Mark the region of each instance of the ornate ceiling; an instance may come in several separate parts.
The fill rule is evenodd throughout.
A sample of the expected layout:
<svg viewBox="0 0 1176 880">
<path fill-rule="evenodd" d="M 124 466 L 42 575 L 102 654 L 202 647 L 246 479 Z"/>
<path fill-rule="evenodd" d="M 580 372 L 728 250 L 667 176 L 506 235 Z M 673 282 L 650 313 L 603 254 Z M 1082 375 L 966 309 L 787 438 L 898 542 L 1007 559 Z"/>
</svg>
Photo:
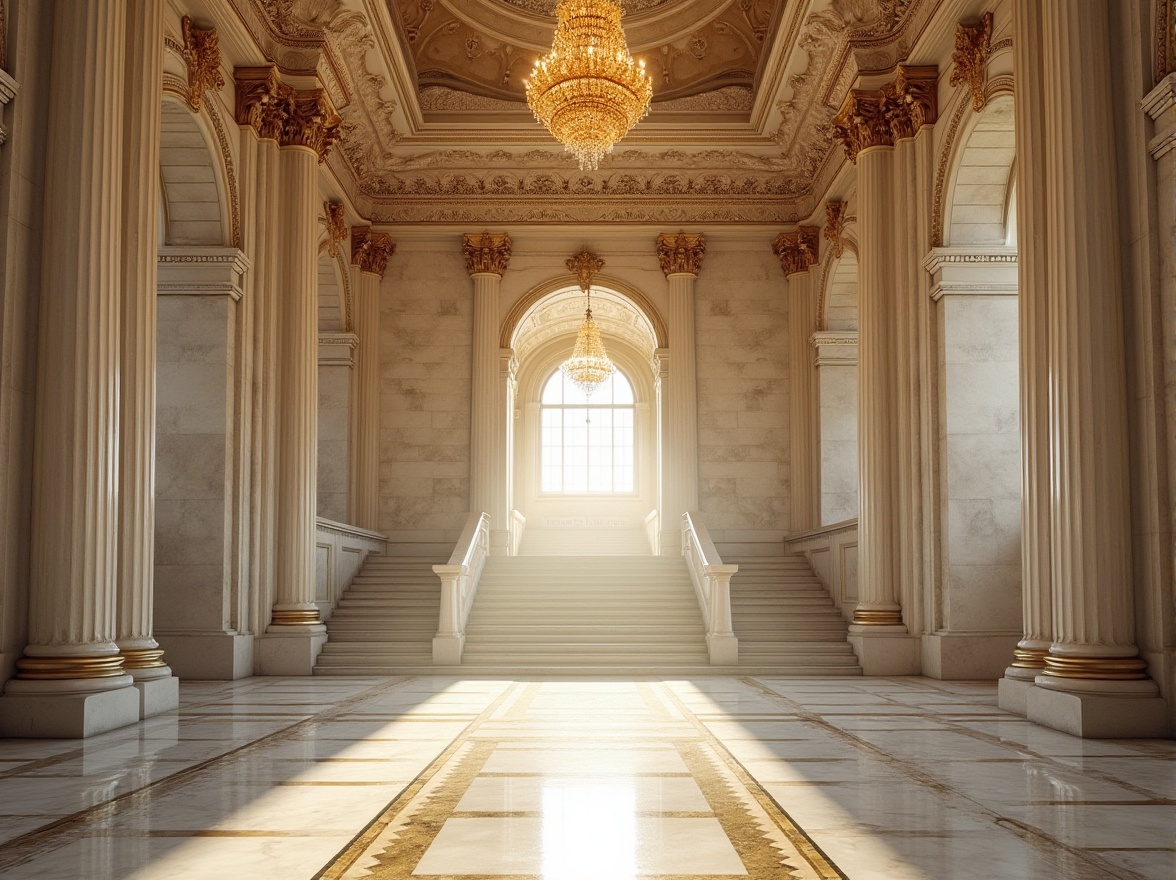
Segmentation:
<svg viewBox="0 0 1176 880">
<path fill-rule="evenodd" d="M 362 213 L 376 223 L 498 224 L 515 222 L 782 223 L 806 217 L 843 159 L 830 134 L 830 123 L 860 72 L 890 69 L 941 0 L 624 0 L 626 33 L 631 50 L 645 62 L 655 81 L 653 110 L 593 172 L 584 172 L 532 117 L 522 98 L 522 78 L 551 42 L 554 0 L 232 0 L 253 40 L 287 73 L 314 73 L 320 78 L 342 116 L 342 139 L 328 161 Z"/>
</svg>

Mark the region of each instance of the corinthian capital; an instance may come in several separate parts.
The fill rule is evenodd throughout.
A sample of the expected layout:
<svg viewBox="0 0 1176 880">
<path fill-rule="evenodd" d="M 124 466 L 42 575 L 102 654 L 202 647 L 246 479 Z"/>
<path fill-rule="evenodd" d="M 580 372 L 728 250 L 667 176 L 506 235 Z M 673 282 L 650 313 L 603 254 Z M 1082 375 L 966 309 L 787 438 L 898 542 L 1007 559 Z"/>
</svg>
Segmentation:
<svg viewBox="0 0 1176 880">
<path fill-rule="evenodd" d="M 688 234 L 681 232 L 677 234 L 659 234 L 657 241 L 657 252 L 663 273 L 667 276 L 678 274 L 698 275 L 705 250 L 704 236 L 700 234 Z"/>
<path fill-rule="evenodd" d="M 338 139 L 341 121 L 325 91 L 320 88 L 301 91 L 295 91 L 278 142 L 283 146 L 298 146 L 307 147 L 315 151 L 321 162 L 325 160 L 331 148 Z"/>
<path fill-rule="evenodd" d="M 387 233 L 373 233 L 370 226 L 356 226 L 351 228 L 352 255 L 351 262 L 363 272 L 380 276 L 382 278 L 387 266 L 388 260 L 395 251 L 395 244 Z"/>
<path fill-rule="evenodd" d="M 500 276 L 505 272 L 512 254 L 512 243 L 509 235 L 502 233 L 494 234 L 484 232 L 480 234 L 463 234 L 463 253 L 469 274 L 492 274 Z"/>
<path fill-rule="evenodd" d="M 818 259 L 818 252 L 820 228 L 813 226 L 801 226 L 794 232 L 780 234 L 773 244 L 773 251 L 777 255 L 786 276 L 807 271 Z"/>
<path fill-rule="evenodd" d="M 281 135 L 293 96 L 293 89 L 280 80 L 276 66 L 237 68 L 234 72 L 236 99 L 235 117 L 238 125 L 252 128 L 259 138 L 277 140 Z"/>
<path fill-rule="evenodd" d="M 893 139 L 890 122 L 887 117 L 884 99 L 881 90 L 865 90 L 855 89 L 850 91 L 840 111 L 832 122 L 833 137 L 841 142 L 851 162 L 856 163 L 857 156 L 861 151 L 870 147 L 893 145 Z"/>
<path fill-rule="evenodd" d="M 913 137 L 925 125 L 934 124 L 937 120 L 937 95 L 938 71 L 935 66 L 914 66 L 900 65 L 895 80 L 883 89 L 884 101 L 895 141 L 908 137 Z"/>
</svg>

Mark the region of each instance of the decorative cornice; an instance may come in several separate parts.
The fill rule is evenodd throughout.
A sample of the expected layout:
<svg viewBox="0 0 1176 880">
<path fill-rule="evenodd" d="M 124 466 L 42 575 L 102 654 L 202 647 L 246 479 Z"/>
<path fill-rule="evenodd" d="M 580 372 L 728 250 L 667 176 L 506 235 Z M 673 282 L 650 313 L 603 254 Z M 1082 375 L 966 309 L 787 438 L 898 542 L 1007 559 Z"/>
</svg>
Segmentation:
<svg viewBox="0 0 1176 880">
<path fill-rule="evenodd" d="M 773 251 L 777 255 L 786 276 L 804 272 L 817 263 L 820 232 L 819 226 L 802 226 L 793 232 L 780 234 L 773 244 Z"/>
<path fill-rule="evenodd" d="M 469 275 L 484 274 L 492 274 L 500 276 L 505 272 L 512 254 L 512 242 L 508 234 L 484 232 L 480 234 L 463 234 L 462 249 Z"/>
<path fill-rule="evenodd" d="M 973 111 L 980 112 L 987 103 L 986 87 L 987 73 L 987 64 L 991 49 L 991 38 L 993 17 L 991 12 L 986 12 L 976 24 L 959 24 L 956 32 L 955 47 L 952 57 L 954 67 L 949 82 L 952 87 L 966 83 L 971 92 Z"/>
<path fill-rule="evenodd" d="M 833 137 L 842 143 L 851 162 L 855 163 L 860 152 L 871 147 L 893 145 L 896 141 L 915 136 L 924 125 L 933 124 L 937 119 L 937 68 L 933 66 L 917 66 L 899 65 L 895 79 L 879 88 L 872 90 L 855 89 L 850 92 L 832 124 Z"/>
<path fill-rule="evenodd" d="M 200 112 L 205 91 L 209 89 L 218 91 L 224 87 L 225 81 L 220 69 L 221 61 L 218 32 L 215 27 L 207 29 L 199 29 L 194 26 L 190 17 L 185 15 L 182 20 L 183 47 L 181 53 L 187 67 L 188 79 L 187 102 L 193 112 Z"/>
<path fill-rule="evenodd" d="M 842 237 L 846 221 L 845 203 L 839 200 L 831 200 L 826 203 L 826 224 L 823 235 L 831 244 L 833 257 L 838 260 L 842 257 L 844 250 L 844 244 Z"/>
<path fill-rule="evenodd" d="M 575 256 L 568 259 L 565 263 L 566 268 L 576 276 L 581 290 L 589 290 L 592 278 L 604 267 L 604 260 L 585 248 Z"/>
<path fill-rule="evenodd" d="M 276 140 L 283 147 L 297 146 L 310 148 L 316 152 L 320 162 L 324 161 L 339 136 L 340 119 L 324 89 L 297 90 L 280 80 L 276 66 L 239 68 L 235 72 L 237 102 L 235 116 L 238 124 L 252 128 L 259 138 Z"/>
<path fill-rule="evenodd" d="M 677 274 L 697 275 L 700 270 L 703 257 L 705 253 L 705 243 L 703 234 L 689 234 L 681 232 L 675 234 L 659 234 L 657 241 L 657 252 L 661 268 L 666 277 Z"/>
<path fill-rule="evenodd" d="M 387 233 L 373 233 L 370 226 L 354 226 L 351 230 L 351 239 L 352 249 L 351 262 L 363 272 L 383 277 L 389 258 L 395 253 L 396 245 Z"/>
<path fill-rule="evenodd" d="M 345 218 L 345 206 L 340 202 L 329 201 L 324 201 L 324 215 L 319 218 L 319 222 L 324 226 L 327 237 L 320 246 L 320 251 L 324 249 L 332 259 L 338 259 L 340 252 L 340 243 L 348 237 L 348 231 Z"/>
</svg>

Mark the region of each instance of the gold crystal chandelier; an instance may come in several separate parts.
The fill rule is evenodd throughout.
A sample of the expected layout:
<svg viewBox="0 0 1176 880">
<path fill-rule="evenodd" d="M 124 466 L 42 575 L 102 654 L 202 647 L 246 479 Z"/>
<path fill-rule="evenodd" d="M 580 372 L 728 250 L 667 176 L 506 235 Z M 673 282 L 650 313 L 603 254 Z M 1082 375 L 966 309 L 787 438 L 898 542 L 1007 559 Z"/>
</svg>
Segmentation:
<svg viewBox="0 0 1176 880">
<path fill-rule="evenodd" d="M 648 111 L 652 93 L 652 82 L 644 70 L 644 62 L 635 62 L 629 52 L 621 25 L 621 7 L 612 0 L 562 0 L 557 7 L 557 26 L 551 53 L 538 60 L 526 85 L 527 102 L 536 117 L 578 160 L 582 170 L 597 170 L 600 160 Z"/>
<path fill-rule="evenodd" d="M 604 265 L 603 261 L 586 249 L 566 261 L 566 267 L 577 276 L 580 287 L 587 295 L 587 309 L 573 349 L 572 356 L 561 365 L 561 372 L 588 396 L 615 372 L 616 367 L 609 359 L 605 350 L 599 329 L 593 318 L 590 303 L 592 277 Z"/>
</svg>

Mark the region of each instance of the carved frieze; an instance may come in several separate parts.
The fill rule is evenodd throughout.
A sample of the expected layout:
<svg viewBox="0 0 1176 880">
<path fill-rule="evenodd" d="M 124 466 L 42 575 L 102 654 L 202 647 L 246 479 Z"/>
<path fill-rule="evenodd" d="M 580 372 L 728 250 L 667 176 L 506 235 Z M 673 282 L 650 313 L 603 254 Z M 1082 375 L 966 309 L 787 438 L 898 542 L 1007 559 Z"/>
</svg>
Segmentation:
<svg viewBox="0 0 1176 880">
<path fill-rule="evenodd" d="M 980 112 L 987 102 L 986 94 L 987 64 L 991 47 L 992 15 L 989 11 L 975 24 L 960 24 L 957 29 L 952 59 L 954 67 L 950 79 L 950 85 L 955 86 L 966 84 L 971 91 L 973 111 Z"/>
<path fill-rule="evenodd" d="M 370 226 L 356 226 L 351 229 L 352 254 L 351 262 L 363 272 L 383 277 L 389 258 L 394 254 L 396 246 L 388 234 L 373 232 Z"/>
<path fill-rule="evenodd" d="M 832 200 L 826 203 L 826 223 L 823 236 L 831 243 L 833 257 L 838 260 L 843 256 L 844 244 L 842 236 L 846 223 L 846 214 L 844 201 Z"/>
<path fill-rule="evenodd" d="M 467 269 L 470 274 L 493 274 L 501 276 L 506 271 L 512 252 L 512 243 L 509 235 L 502 233 L 495 234 L 484 232 L 480 234 L 464 234 L 462 247 Z"/>
<path fill-rule="evenodd" d="M 226 84 L 220 69 L 221 61 L 219 46 L 219 38 L 216 28 L 202 29 L 196 28 L 189 16 L 183 16 L 182 21 L 183 49 L 181 54 L 186 64 L 188 77 L 187 102 L 193 112 L 200 112 L 205 91 L 210 89 L 218 91 Z"/>
<path fill-rule="evenodd" d="M 781 233 L 773 243 L 773 251 L 779 259 L 783 270 L 786 276 L 807 271 L 818 259 L 819 238 L 820 232 L 819 228 L 814 226 L 801 226 L 795 232 Z"/>
<path fill-rule="evenodd" d="M 705 243 L 703 234 L 689 234 L 681 232 L 675 234 L 659 234 L 657 241 L 657 253 L 662 271 L 667 276 L 678 274 L 698 275 L 705 252 Z"/>
<path fill-rule="evenodd" d="M 345 219 L 345 206 L 340 202 L 324 201 L 324 215 L 319 218 L 319 222 L 325 227 L 326 238 L 319 250 L 325 249 L 332 259 L 338 258 L 340 251 L 340 243 L 346 239 L 348 232 Z"/>
</svg>

